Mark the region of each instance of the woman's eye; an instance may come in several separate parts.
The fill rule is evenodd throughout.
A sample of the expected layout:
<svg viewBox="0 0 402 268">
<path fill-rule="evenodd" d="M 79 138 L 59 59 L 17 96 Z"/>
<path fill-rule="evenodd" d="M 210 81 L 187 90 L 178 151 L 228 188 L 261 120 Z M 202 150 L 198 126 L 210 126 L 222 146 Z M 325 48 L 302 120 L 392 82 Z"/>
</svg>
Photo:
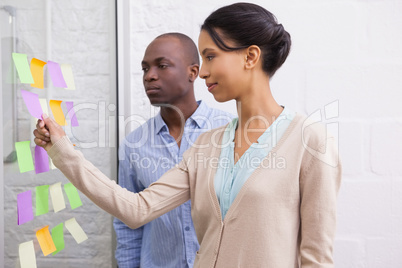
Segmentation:
<svg viewBox="0 0 402 268">
<path fill-rule="evenodd" d="M 207 57 L 208 61 L 210 61 L 215 57 L 213 56 L 207 56 L 206 59 Z"/>
</svg>

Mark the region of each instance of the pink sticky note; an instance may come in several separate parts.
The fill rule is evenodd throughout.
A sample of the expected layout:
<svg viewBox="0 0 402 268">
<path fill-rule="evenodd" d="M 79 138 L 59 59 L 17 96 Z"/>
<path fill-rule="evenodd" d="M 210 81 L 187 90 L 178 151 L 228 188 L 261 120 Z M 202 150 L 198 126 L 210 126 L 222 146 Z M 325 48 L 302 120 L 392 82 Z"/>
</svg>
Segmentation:
<svg viewBox="0 0 402 268">
<path fill-rule="evenodd" d="M 32 201 L 32 197 L 31 190 L 24 192 L 17 195 L 17 201 L 18 221 L 18 225 L 20 225 L 32 220 L 33 220 L 34 216 L 33 217 Z"/>
<path fill-rule="evenodd" d="M 49 61 L 48 61 L 47 65 L 48 69 L 52 82 L 55 87 L 58 87 L 67 88 L 66 82 L 65 81 L 59 64 L 55 62 Z"/>
<path fill-rule="evenodd" d="M 35 170 L 36 174 L 49 171 L 49 163 L 48 156 L 46 150 L 41 147 L 36 145 L 35 150 Z"/>
<path fill-rule="evenodd" d="M 71 118 L 71 125 L 72 127 L 79 126 L 75 113 L 74 108 L 73 102 L 69 102 L 67 101 L 65 102 L 67 107 L 68 113 L 68 117 Z"/>
<path fill-rule="evenodd" d="M 31 115 L 39 119 L 41 119 L 41 115 L 43 114 L 41 106 L 39 100 L 38 95 L 29 91 L 21 90 L 21 94 L 28 109 Z"/>
</svg>

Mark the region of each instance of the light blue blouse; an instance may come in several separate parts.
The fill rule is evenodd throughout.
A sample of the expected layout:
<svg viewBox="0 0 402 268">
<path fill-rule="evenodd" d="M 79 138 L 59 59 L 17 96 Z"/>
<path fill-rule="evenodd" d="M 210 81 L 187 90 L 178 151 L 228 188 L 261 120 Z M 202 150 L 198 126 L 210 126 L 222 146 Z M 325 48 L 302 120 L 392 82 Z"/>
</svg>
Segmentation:
<svg viewBox="0 0 402 268">
<path fill-rule="evenodd" d="M 256 168 L 260 166 L 261 162 L 276 145 L 290 124 L 296 114 L 285 106 L 284 109 L 278 117 L 257 140 L 257 143 L 253 143 L 234 165 L 234 137 L 238 122 L 238 118 L 234 118 L 231 123 L 228 124 L 223 135 L 222 142 L 222 148 L 220 156 L 219 165 L 215 176 L 214 183 L 215 190 L 218 198 L 223 219 L 240 190 L 243 185 Z"/>
</svg>

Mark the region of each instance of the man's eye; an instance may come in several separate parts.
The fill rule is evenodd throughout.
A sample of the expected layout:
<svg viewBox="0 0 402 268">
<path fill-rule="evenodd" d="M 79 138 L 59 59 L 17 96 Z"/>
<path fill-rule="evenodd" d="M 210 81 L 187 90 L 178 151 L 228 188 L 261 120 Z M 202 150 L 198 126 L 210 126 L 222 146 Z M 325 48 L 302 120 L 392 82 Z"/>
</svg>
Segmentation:
<svg viewBox="0 0 402 268">
<path fill-rule="evenodd" d="M 147 67 L 143 67 L 142 70 L 143 72 L 147 72 L 148 70 L 148 68 Z"/>
<path fill-rule="evenodd" d="M 159 65 L 159 68 L 163 69 L 167 68 L 167 65 Z"/>
</svg>

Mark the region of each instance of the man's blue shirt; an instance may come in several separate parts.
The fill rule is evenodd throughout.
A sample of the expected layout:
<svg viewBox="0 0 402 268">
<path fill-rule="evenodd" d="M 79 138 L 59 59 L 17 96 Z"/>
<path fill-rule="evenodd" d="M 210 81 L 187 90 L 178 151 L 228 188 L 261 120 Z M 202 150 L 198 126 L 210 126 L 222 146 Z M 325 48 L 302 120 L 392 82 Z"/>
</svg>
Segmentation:
<svg viewBox="0 0 402 268">
<path fill-rule="evenodd" d="M 181 161 L 183 153 L 193 144 L 200 134 L 208 130 L 227 124 L 233 118 L 231 114 L 208 107 L 204 102 L 199 101 L 197 110 L 186 120 L 183 134 L 179 148 L 173 137 L 169 134 L 169 130 L 160 113 L 129 134 L 119 147 L 119 170 L 118 179 L 121 186 L 133 192 L 140 192 L 157 180 L 167 171 Z M 170 268 L 193 267 L 195 255 L 199 247 L 191 217 L 191 204 L 189 201 L 178 207 L 145 225 L 140 228 L 133 230 L 128 227 L 118 219 L 114 219 L 114 226 L 117 237 L 116 259 L 120 268 L 143 267 L 151 268 L 156 267 Z"/>
</svg>

